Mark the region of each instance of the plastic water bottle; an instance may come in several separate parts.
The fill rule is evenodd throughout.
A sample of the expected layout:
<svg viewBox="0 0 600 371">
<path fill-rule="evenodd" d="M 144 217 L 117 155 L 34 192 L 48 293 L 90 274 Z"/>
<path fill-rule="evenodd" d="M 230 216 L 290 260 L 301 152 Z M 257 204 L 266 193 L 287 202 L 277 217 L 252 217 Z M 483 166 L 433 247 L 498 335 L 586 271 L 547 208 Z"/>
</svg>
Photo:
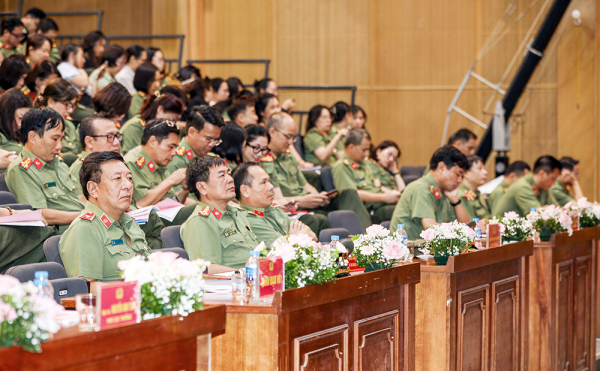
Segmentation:
<svg viewBox="0 0 600 371">
<path fill-rule="evenodd" d="M 530 210 L 532 212 L 534 212 L 538 210 L 534 207 L 531 207 Z"/>
<path fill-rule="evenodd" d="M 259 293 L 258 270 L 258 258 L 261 252 L 252 250 L 254 251 L 250 251 L 250 257 L 246 263 L 245 268 L 246 278 L 247 296 L 249 300 L 259 300 Z"/>
<path fill-rule="evenodd" d="M 479 218 L 474 218 L 473 221 L 477 223 L 476 224 L 474 230 L 476 237 L 476 239 L 481 239 L 482 237 L 482 231 L 479 225 Z"/>
<path fill-rule="evenodd" d="M 235 300 L 243 301 L 247 300 L 247 296 L 246 281 L 245 274 L 243 274 L 241 270 L 236 270 L 234 274 L 231 279 L 232 287 L 232 293 Z"/>
<path fill-rule="evenodd" d="M 38 290 L 38 295 L 49 298 L 54 299 L 54 289 L 52 283 L 48 279 L 48 271 L 36 271 L 34 274 L 34 284 Z"/>
<path fill-rule="evenodd" d="M 337 247 L 340 242 L 339 241 L 339 236 L 337 235 L 333 235 L 331 236 L 330 249 L 333 250 L 337 250 Z"/>
<path fill-rule="evenodd" d="M 408 244 L 408 240 L 407 233 L 405 229 L 405 225 L 403 224 L 398 224 L 397 226 L 396 235 L 401 238 L 401 241 L 406 245 Z"/>
</svg>

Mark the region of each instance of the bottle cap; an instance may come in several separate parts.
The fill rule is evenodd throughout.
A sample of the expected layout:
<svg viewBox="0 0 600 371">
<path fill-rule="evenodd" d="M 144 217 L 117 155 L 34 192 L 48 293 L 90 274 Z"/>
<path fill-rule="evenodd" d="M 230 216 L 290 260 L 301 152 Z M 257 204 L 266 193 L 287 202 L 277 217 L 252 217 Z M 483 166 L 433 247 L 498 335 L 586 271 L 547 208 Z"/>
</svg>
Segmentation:
<svg viewBox="0 0 600 371">
<path fill-rule="evenodd" d="M 258 251 L 253 250 L 251 251 L 250 252 L 250 256 L 259 256 L 260 254 L 260 252 Z"/>
<path fill-rule="evenodd" d="M 534 211 L 538 210 L 534 207 L 530 208 L 530 211 Z"/>
<path fill-rule="evenodd" d="M 332 235 L 331 237 L 331 241 L 337 240 L 336 241 L 340 240 L 339 239 L 339 236 L 335 235 Z"/>
<path fill-rule="evenodd" d="M 478 222 L 479 222 L 480 219 L 478 218 L 473 218 L 473 221 Z"/>
<path fill-rule="evenodd" d="M 404 229 L 405 227 L 405 225 L 403 224 L 397 224 L 397 228 L 400 229 L 400 228 Z"/>
<path fill-rule="evenodd" d="M 34 274 L 35 279 L 48 278 L 48 272 L 46 271 L 36 271 Z"/>
</svg>

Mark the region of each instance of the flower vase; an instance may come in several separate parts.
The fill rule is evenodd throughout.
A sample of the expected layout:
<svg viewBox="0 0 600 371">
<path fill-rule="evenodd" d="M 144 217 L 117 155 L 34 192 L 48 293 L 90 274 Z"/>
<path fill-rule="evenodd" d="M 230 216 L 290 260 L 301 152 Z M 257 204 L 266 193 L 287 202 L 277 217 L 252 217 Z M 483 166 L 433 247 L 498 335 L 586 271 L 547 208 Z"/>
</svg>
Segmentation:
<svg viewBox="0 0 600 371">
<path fill-rule="evenodd" d="M 434 261 L 439 265 L 446 265 L 449 257 L 447 256 L 442 256 L 434 255 Z"/>
<path fill-rule="evenodd" d="M 550 240 L 552 233 L 550 230 L 545 228 L 540 233 L 540 240 L 544 242 L 548 242 Z"/>
<path fill-rule="evenodd" d="M 367 264 L 367 265 L 364 272 L 366 273 L 382 269 L 382 266 L 378 263 L 370 262 L 372 263 Z"/>
</svg>

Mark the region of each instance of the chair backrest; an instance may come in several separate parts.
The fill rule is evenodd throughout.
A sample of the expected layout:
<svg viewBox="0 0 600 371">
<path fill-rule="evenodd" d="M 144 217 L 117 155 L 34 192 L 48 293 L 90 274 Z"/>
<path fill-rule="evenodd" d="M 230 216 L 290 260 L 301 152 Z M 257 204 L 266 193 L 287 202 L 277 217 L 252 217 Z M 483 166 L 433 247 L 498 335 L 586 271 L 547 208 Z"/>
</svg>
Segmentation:
<svg viewBox="0 0 600 371">
<path fill-rule="evenodd" d="M 413 181 L 418 179 L 422 177 L 424 175 L 423 173 L 425 169 L 425 166 L 402 166 L 400 170 L 400 174 L 406 185 L 407 185 Z"/>
<path fill-rule="evenodd" d="M 328 228 L 320 231 L 319 236 L 319 242 L 326 243 L 332 242 L 331 241 L 331 236 L 335 235 L 339 236 L 340 241 L 341 240 L 345 240 L 349 237 L 349 233 L 347 229 L 343 228 Z"/>
<path fill-rule="evenodd" d="M 301 157 L 301 158 L 305 160 L 305 153 L 303 141 L 303 137 L 301 136 L 299 132 L 297 132 L 296 135 L 296 140 L 294 143 L 294 147 Z"/>
<path fill-rule="evenodd" d="M 78 294 L 85 294 L 89 292 L 87 283 L 84 279 L 78 278 L 72 277 L 74 278 L 63 278 L 51 280 L 54 290 L 54 297 L 55 301 L 60 304 L 60 300 L 63 298 L 72 297 Z"/>
<path fill-rule="evenodd" d="M 182 248 L 178 247 L 172 247 L 170 248 L 164 248 L 160 250 L 155 250 L 157 251 L 170 252 L 178 253 L 179 257 L 184 259 L 189 260 L 189 256 L 186 250 Z"/>
<path fill-rule="evenodd" d="M 54 262 L 59 264 L 64 267 L 62 259 L 59 252 L 59 244 L 61 236 L 59 235 L 50 237 L 44 241 L 43 248 L 46 259 L 49 262 Z"/>
<path fill-rule="evenodd" d="M 0 203 L 1 205 L 10 204 L 14 204 L 18 203 L 17 199 L 16 198 L 12 193 L 4 191 L 0 191 Z"/>
<path fill-rule="evenodd" d="M 10 191 L 5 180 L 5 173 L 1 173 L 3 174 L 0 174 L 0 191 L 6 192 L 10 192 Z"/>
<path fill-rule="evenodd" d="M 323 187 L 324 190 L 328 192 L 333 190 L 336 188 L 335 187 L 332 174 L 332 168 L 330 167 L 323 167 L 321 170 L 321 179 Z"/>
<path fill-rule="evenodd" d="M 34 280 L 36 270 L 37 271 L 47 271 L 49 280 L 59 279 L 63 278 L 67 278 L 66 272 L 63 266 L 55 262 L 46 262 L 42 263 L 36 263 L 20 265 L 9 268 L 5 273 L 16 278 L 21 282 L 25 282 L 29 281 Z"/>
<path fill-rule="evenodd" d="M 391 221 L 385 221 L 380 224 L 385 228 L 388 229 L 390 228 Z"/>
<path fill-rule="evenodd" d="M 353 211 L 347 210 L 339 210 L 328 213 L 328 219 L 330 228 L 344 228 L 348 231 L 350 235 L 363 234 L 364 231 L 357 216 Z"/>
<path fill-rule="evenodd" d="M 183 242 L 180 236 L 180 225 L 171 226 L 164 228 L 161 232 L 161 237 L 164 248 L 171 248 L 175 247 L 184 248 Z"/>
<path fill-rule="evenodd" d="M 0 203 L 0 207 L 7 207 L 7 206 L 15 210 L 31 210 L 33 209 L 31 205 L 30 204 L 14 203 Z"/>
</svg>

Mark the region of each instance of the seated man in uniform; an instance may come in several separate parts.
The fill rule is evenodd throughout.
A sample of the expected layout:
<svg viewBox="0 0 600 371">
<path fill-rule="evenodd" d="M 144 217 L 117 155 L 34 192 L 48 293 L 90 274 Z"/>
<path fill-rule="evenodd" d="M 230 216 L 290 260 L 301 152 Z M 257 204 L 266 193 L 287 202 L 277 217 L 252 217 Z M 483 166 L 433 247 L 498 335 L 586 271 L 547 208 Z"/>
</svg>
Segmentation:
<svg viewBox="0 0 600 371">
<path fill-rule="evenodd" d="M 579 161 L 569 157 L 564 157 L 559 160 L 562 166 L 560 174 L 555 182 L 550 189 L 550 191 L 560 206 L 563 206 L 571 201 L 578 200 L 584 196 L 579 183 Z"/>
<path fill-rule="evenodd" d="M 109 151 L 118 153 L 120 142 L 122 137 L 113 121 L 100 115 L 94 115 L 84 118 L 80 125 L 79 128 L 80 139 L 84 149 L 79 158 L 74 161 L 70 168 L 71 174 L 78 180 L 80 176 L 80 170 L 85 159 L 91 153 Z M 146 240 L 149 246 L 153 249 L 159 249 L 163 248 L 160 234 L 165 225 L 154 211 L 152 211 L 147 222 L 141 226 L 146 236 Z M 138 209 L 134 201 L 132 205 L 132 210 Z M 81 191 L 81 186 L 78 182 L 77 187 Z"/>
<path fill-rule="evenodd" d="M 0 58 L 1 61 L 11 55 L 16 54 L 21 54 L 16 50 L 21 47 L 24 36 L 25 30 L 24 24 L 17 18 L 6 18 L 0 22 L 0 52 L 3 58 Z"/>
<path fill-rule="evenodd" d="M 526 216 L 532 208 L 538 208 L 551 204 L 558 205 L 556 200 L 549 190 L 556 180 L 562 168 L 561 163 L 554 157 L 547 155 L 537 159 L 534 165 L 533 172 L 526 175 L 513 183 L 492 211 L 494 215 L 504 215 L 505 212 L 513 211 L 517 213 L 522 217 Z"/>
<path fill-rule="evenodd" d="M 391 223 L 391 231 L 395 232 L 398 224 L 404 224 L 409 240 L 419 239 L 422 231 L 433 225 L 456 220 L 466 224 L 470 219 L 462 204 L 458 194 L 458 189 L 464 173 L 468 168 L 468 162 L 465 156 L 453 146 L 443 146 L 434 153 L 430 161 L 431 171 L 423 177 L 409 184 L 402 194 L 394 212 Z"/>
<path fill-rule="evenodd" d="M 178 169 L 171 173 L 167 167 L 175 155 L 179 139 L 179 130 L 174 122 L 164 119 L 154 119 L 147 123 L 144 129 L 140 148 L 127 153 L 125 160 L 132 173 L 134 185 L 133 199 L 138 207 L 143 207 L 154 205 L 167 198 L 177 198 L 181 203 L 189 205 L 181 209 L 173 221 L 164 221 L 165 225 L 181 225 L 192 213 L 195 203 L 193 199 L 188 199 L 189 190 L 185 182 L 185 168 Z M 172 188 L 179 185 L 183 186 L 181 190 L 176 193 Z"/>
<path fill-rule="evenodd" d="M 477 136 L 473 132 L 466 128 L 462 128 L 450 136 L 447 144 L 456 148 L 467 157 L 475 155 L 475 153 L 477 146 Z M 430 164 L 427 164 L 424 173 L 425 176 L 429 172 L 430 168 Z"/>
<path fill-rule="evenodd" d="M 480 156 L 473 156 L 467 157 L 469 168 L 465 173 L 462 181 L 460 185 L 458 194 L 461 200 L 463 207 L 471 220 L 477 218 L 483 223 L 485 219 L 489 219 L 491 216 L 490 210 L 487 201 L 477 188 L 486 183 L 487 179 L 487 172 L 484 164 Z"/>
<path fill-rule="evenodd" d="M 298 164 L 293 155 L 287 152 L 290 144 L 294 142 L 296 137 L 296 125 L 292 117 L 286 113 L 282 112 L 273 115 L 267 120 L 266 127 L 270 137 L 269 148 L 271 152 L 261 160 L 261 165 L 269 175 L 270 181 L 274 187 L 275 203 L 285 206 L 297 203 L 300 208 L 306 210 L 324 214 L 336 210 L 352 210 L 357 216 L 364 230 L 371 225 L 371 219 L 366 208 L 355 190 L 351 189 L 341 190 L 337 196 L 329 197 L 327 192 L 320 192 L 307 182 L 305 176 L 300 170 Z"/>
<path fill-rule="evenodd" d="M 23 116 L 21 126 L 21 135 L 24 145 L 22 152 L 8 167 L 6 175 L 6 180 L 9 190 L 16 196 L 19 203 L 29 204 L 35 209 L 41 209 L 44 217 L 49 225 L 59 225 L 59 232 L 64 232 L 72 221 L 80 215 L 86 201 L 77 185 L 77 181 L 71 174 L 68 167 L 59 157 L 62 147 L 61 141 L 64 136 L 65 125 L 62 116 L 52 108 L 32 108 Z"/>
<path fill-rule="evenodd" d="M 129 259 L 138 254 L 146 256 L 152 251 L 146 244 L 144 233 L 132 217 L 127 214 L 132 201 L 133 185 L 131 173 L 120 154 L 109 151 L 105 152 L 96 152 L 88 155 L 82 165 L 80 181 L 83 192 L 88 201 L 85 208 L 61 237 L 59 251 L 69 277 L 81 277 L 91 282 L 93 287 L 95 281 L 103 282 L 121 280 L 120 271 L 117 265 L 119 261 Z"/>
<path fill-rule="evenodd" d="M 255 110 L 255 106 L 254 102 L 249 100 L 243 99 L 235 99 L 229 108 L 227 112 L 232 122 L 244 128 L 249 125 L 258 123 L 258 117 Z"/>
<path fill-rule="evenodd" d="M 494 210 L 495 207 L 499 201 L 506 192 L 509 186 L 513 184 L 516 180 L 528 174 L 531 170 L 530 166 L 526 162 L 522 161 L 515 161 L 508 166 L 505 173 L 502 181 L 494 190 L 491 194 L 489 194 L 487 199 L 490 211 Z"/>
<path fill-rule="evenodd" d="M 276 239 L 282 236 L 302 233 L 309 235 L 316 241 L 318 236 L 305 224 L 299 220 L 294 220 L 285 213 L 277 206 L 271 206 L 274 198 L 273 186 L 269 181 L 269 176 L 257 163 L 249 162 L 243 162 L 235 171 L 233 175 L 236 193 L 236 197 L 239 201 L 242 208 L 248 212 L 247 218 L 253 231 L 256 235 L 259 241 L 264 241 L 266 246 L 270 246 Z M 311 214 L 306 217 L 314 217 Z"/>
<path fill-rule="evenodd" d="M 230 202 L 236 197 L 234 181 L 223 159 L 211 156 L 196 157 L 188 166 L 186 174 L 187 182 L 198 200 L 195 210 L 189 218 L 181 227 L 180 235 L 191 260 L 201 258 L 212 263 L 209 269 L 209 273 L 242 268 L 249 257 L 249 252 L 255 248 L 259 242 L 248 221 L 246 212 L 240 207 Z"/>
<path fill-rule="evenodd" d="M 367 131 L 363 129 L 353 129 L 346 136 L 345 142 L 344 155 L 335 164 L 332 169 L 334 183 L 337 190 L 351 189 L 356 190 L 359 196 L 364 203 L 371 215 L 372 222 L 378 224 L 391 219 L 396 205 L 400 197 L 400 192 L 396 190 L 392 190 L 381 186 L 379 179 L 374 176 L 367 162 L 371 146 L 371 138 Z"/>
</svg>

